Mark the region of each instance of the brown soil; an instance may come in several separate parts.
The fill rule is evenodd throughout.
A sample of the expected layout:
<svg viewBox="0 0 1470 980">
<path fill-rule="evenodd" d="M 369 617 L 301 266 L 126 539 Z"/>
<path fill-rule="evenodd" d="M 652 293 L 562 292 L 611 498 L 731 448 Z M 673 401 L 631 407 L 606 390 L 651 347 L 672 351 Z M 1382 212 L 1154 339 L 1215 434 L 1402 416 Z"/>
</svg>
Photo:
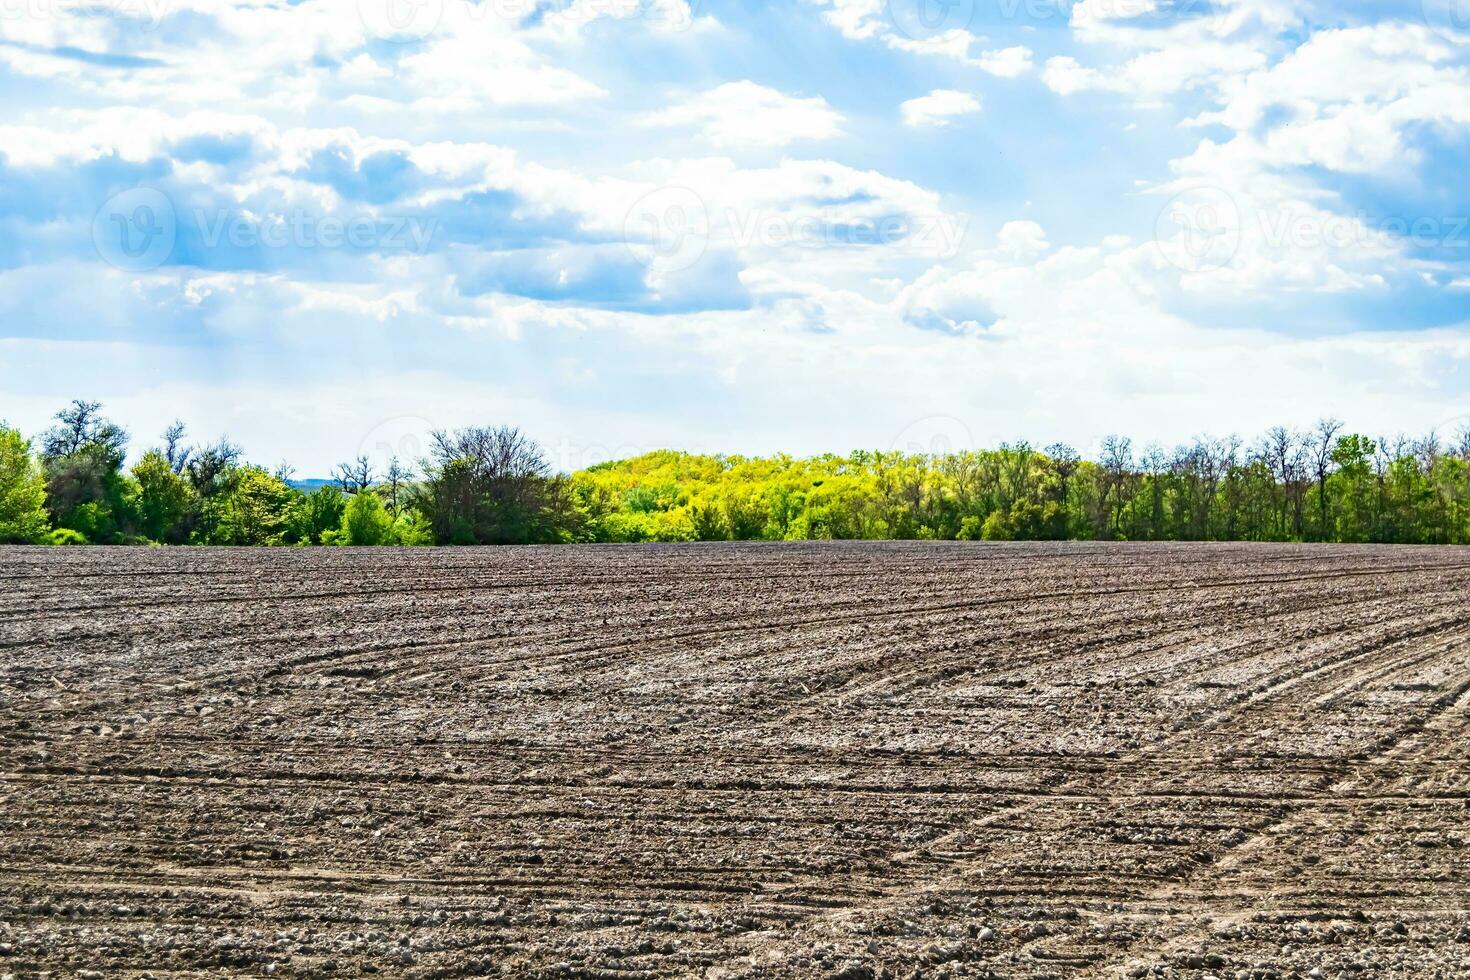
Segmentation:
<svg viewBox="0 0 1470 980">
<path fill-rule="evenodd" d="M 383 551 L 0 549 L 0 975 L 119 976 L 143 974 L 823 977 L 944 976 L 1444 977 L 1470 975 L 1470 552 L 1456 549 L 1206 546 L 836 544 Z"/>
</svg>

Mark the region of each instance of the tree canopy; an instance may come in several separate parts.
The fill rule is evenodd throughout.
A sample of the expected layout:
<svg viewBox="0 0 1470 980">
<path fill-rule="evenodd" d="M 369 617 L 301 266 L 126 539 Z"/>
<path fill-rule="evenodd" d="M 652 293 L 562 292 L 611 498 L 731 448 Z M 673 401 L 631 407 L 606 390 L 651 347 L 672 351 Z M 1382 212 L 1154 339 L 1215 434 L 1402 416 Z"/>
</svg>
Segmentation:
<svg viewBox="0 0 1470 980">
<path fill-rule="evenodd" d="M 287 465 L 270 470 L 244 461 L 243 451 L 224 437 L 208 445 L 189 445 L 184 423 L 176 422 L 128 469 L 128 431 L 104 416 L 101 404 L 78 400 L 56 414 L 57 424 L 32 442 L 0 424 L 0 541 L 246 545 L 530 544 L 535 543 L 825 539 L 1034 540 L 1049 539 L 1303 541 L 1470 544 L 1470 429 L 1453 438 L 1367 437 L 1330 418 L 1300 432 L 1278 425 L 1250 444 L 1236 437 L 1203 438 L 1169 449 L 1114 435 L 1102 440 L 1095 460 L 1065 445 L 1004 444 L 995 449 L 929 454 L 861 450 L 842 455 L 749 457 L 658 451 L 565 474 L 554 473 L 537 442 L 513 426 L 472 427 L 434 433 L 427 457 L 410 465 L 394 458 L 379 475 L 365 456 L 338 466 L 334 484 L 306 492 L 289 484 Z"/>
</svg>

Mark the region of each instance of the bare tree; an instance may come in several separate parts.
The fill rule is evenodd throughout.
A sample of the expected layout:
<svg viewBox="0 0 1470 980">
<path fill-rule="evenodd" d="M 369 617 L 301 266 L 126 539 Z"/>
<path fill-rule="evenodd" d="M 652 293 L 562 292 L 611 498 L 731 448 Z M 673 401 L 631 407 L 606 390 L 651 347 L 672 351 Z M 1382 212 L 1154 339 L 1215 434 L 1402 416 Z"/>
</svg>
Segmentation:
<svg viewBox="0 0 1470 980">
<path fill-rule="evenodd" d="M 1320 419 L 1313 432 L 1312 455 L 1313 470 L 1317 483 L 1319 503 L 1319 536 L 1325 540 L 1328 534 L 1329 510 L 1327 491 L 1327 480 L 1332 471 L 1332 452 L 1344 423 L 1334 418 Z"/>
<path fill-rule="evenodd" d="M 242 449 L 222 436 L 214 445 L 194 450 L 187 466 L 188 477 L 195 490 L 204 496 L 211 496 L 224 486 L 228 477 L 241 458 Z"/>
<path fill-rule="evenodd" d="M 1423 472 L 1428 473 L 1432 471 L 1435 465 L 1444 454 L 1444 449 L 1439 433 L 1432 431 L 1423 437 L 1413 442 L 1412 451 Z"/>
<path fill-rule="evenodd" d="M 1151 443 L 1145 449 L 1144 454 L 1140 461 L 1144 472 L 1149 477 L 1150 503 L 1149 525 L 1151 537 L 1156 538 L 1164 536 L 1165 518 L 1164 514 L 1165 486 L 1164 478 L 1169 466 L 1169 456 L 1163 446 L 1157 443 Z"/>
<path fill-rule="evenodd" d="M 354 460 L 340 464 L 333 470 L 332 475 L 344 493 L 354 495 L 367 491 L 373 485 L 374 475 L 369 456 L 361 455 Z"/>
<path fill-rule="evenodd" d="M 1104 477 L 1104 483 L 1101 502 L 1114 534 L 1121 533 L 1121 521 L 1126 485 L 1133 470 L 1133 453 L 1131 439 L 1110 434 L 1103 440 L 1100 461 Z M 1112 504 L 1107 503 L 1111 495 Z"/>
<path fill-rule="evenodd" d="M 452 432 L 437 431 L 432 434 L 429 459 L 424 462 L 425 475 L 418 499 L 441 542 L 496 544 L 554 540 L 577 521 L 568 481 L 554 475 L 539 446 L 519 430 L 511 427 L 472 427 Z"/>
<path fill-rule="evenodd" d="M 1059 494 L 1061 503 L 1064 509 L 1068 503 L 1070 482 L 1080 466 L 1081 457 L 1077 450 L 1069 445 L 1059 442 L 1048 446 L 1044 452 L 1051 461 L 1059 481 Z"/>
<path fill-rule="evenodd" d="M 1456 432 L 1453 453 L 1460 459 L 1470 462 L 1470 423 L 1460 425 Z"/>
<path fill-rule="evenodd" d="M 168 426 L 163 435 L 164 443 L 162 451 L 164 457 L 175 474 L 181 474 L 186 469 L 194 451 L 192 447 L 185 446 L 183 441 L 186 434 L 186 425 L 180 420 L 176 420 Z"/>
<path fill-rule="evenodd" d="M 273 473 L 276 479 L 284 483 L 288 483 L 296 472 L 296 468 L 284 460 L 278 464 Z"/>
<path fill-rule="evenodd" d="M 1282 426 L 1275 426 L 1269 430 L 1262 439 L 1258 453 L 1268 467 L 1280 489 L 1278 531 L 1285 534 L 1289 517 L 1292 521 L 1294 534 L 1301 535 L 1303 495 L 1301 486 L 1305 464 L 1306 440 Z"/>
<path fill-rule="evenodd" d="M 403 496 L 406 486 L 413 476 L 411 468 L 403 465 L 395 455 L 390 458 L 388 467 L 384 474 L 389 508 L 395 518 L 399 515 Z"/>
</svg>

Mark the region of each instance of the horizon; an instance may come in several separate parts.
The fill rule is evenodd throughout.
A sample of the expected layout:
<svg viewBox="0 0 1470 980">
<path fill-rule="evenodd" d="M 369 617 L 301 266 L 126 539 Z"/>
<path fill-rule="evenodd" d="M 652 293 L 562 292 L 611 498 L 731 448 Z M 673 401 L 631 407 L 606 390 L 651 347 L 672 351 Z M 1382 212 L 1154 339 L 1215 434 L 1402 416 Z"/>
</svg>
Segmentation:
<svg viewBox="0 0 1470 980">
<path fill-rule="evenodd" d="M 1059 446 L 1076 450 L 1082 459 L 1096 462 L 1103 452 L 1106 438 L 1124 439 L 1138 461 L 1152 449 L 1171 454 L 1195 444 L 1237 441 L 1240 459 L 1250 459 L 1264 442 L 1269 431 L 1198 433 L 1174 442 L 1139 438 L 1127 432 L 1111 431 L 1091 444 L 1079 446 L 1063 440 L 1000 439 L 992 443 L 976 443 L 971 432 L 956 418 L 920 419 L 889 442 L 799 453 L 780 448 L 767 451 L 735 452 L 716 447 L 636 446 L 625 443 L 613 447 L 562 442 L 549 445 L 523 426 L 513 426 L 535 442 L 553 471 L 569 475 L 609 463 L 620 463 L 663 451 L 690 456 L 766 459 L 782 456 L 806 460 L 868 452 L 896 452 L 911 456 L 941 456 L 964 452 L 981 452 L 1025 446 L 1044 456 Z M 404 428 L 392 419 L 361 442 L 356 451 L 342 453 L 319 471 L 304 469 L 292 460 L 254 454 L 226 432 L 207 437 L 188 429 L 182 443 L 200 448 L 224 439 L 241 449 L 242 461 L 270 470 L 285 463 L 292 474 L 284 481 L 294 486 L 339 483 L 329 472 L 340 465 L 366 456 L 374 473 L 382 474 L 395 459 L 417 473 L 428 454 L 431 430 Z M 1415 430 L 1384 431 L 1325 416 L 1304 423 L 1279 425 L 1294 439 L 1304 444 L 1313 440 L 1313 428 L 1326 419 L 1339 424 L 1339 435 L 1362 435 L 1383 449 L 1413 453 L 1415 445 L 1434 437 L 1444 452 L 1453 453 L 1470 443 L 1470 415 L 1455 417 L 1439 425 Z M 126 466 L 136 465 L 144 454 L 159 447 L 159 440 L 144 438 L 124 419 L 112 417 L 104 404 L 101 412 L 127 432 Z M 34 432 L 22 432 L 35 446 L 49 425 Z M 443 431 L 457 431 L 475 423 L 446 426 Z M 0 426 L 9 422 L 0 415 Z"/>
</svg>

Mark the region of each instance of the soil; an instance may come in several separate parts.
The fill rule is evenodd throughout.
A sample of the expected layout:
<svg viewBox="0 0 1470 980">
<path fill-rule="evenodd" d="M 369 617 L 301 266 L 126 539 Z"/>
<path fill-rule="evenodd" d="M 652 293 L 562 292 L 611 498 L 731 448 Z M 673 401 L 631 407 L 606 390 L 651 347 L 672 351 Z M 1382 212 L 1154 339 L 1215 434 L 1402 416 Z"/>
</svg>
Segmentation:
<svg viewBox="0 0 1470 980">
<path fill-rule="evenodd" d="M 112 977 L 140 975 L 642 977 L 1451 977 L 1470 972 L 1470 552 L 1455 549 L 1300 546 L 871 543 L 443 550 L 0 549 L 0 976 Z"/>
</svg>

